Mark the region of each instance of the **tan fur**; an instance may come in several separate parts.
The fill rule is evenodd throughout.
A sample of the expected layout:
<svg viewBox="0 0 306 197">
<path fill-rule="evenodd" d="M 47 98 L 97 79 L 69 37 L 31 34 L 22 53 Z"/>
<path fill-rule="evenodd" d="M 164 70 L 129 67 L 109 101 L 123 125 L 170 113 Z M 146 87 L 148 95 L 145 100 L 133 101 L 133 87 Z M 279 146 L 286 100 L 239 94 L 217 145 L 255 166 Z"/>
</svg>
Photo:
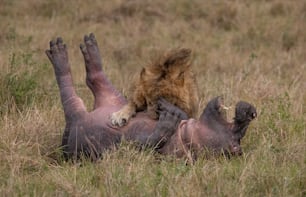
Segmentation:
<svg viewBox="0 0 306 197">
<path fill-rule="evenodd" d="M 114 125 L 122 126 L 138 111 L 146 108 L 151 118 L 156 119 L 157 117 L 156 111 L 157 107 L 157 100 L 161 97 L 176 105 L 186 112 L 190 117 L 194 117 L 197 113 L 198 97 L 198 89 L 195 77 L 192 71 L 190 59 L 191 55 L 191 50 L 182 48 L 184 49 L 175 49 L 167 52 L 158 58 L 146 67 L 142 69 L 141 73 L 135 81 L 131 89 L 132 94 L 129 99 L 128 104 L 119 111 L 112 114 L 111 118 Z"/>
</svg>

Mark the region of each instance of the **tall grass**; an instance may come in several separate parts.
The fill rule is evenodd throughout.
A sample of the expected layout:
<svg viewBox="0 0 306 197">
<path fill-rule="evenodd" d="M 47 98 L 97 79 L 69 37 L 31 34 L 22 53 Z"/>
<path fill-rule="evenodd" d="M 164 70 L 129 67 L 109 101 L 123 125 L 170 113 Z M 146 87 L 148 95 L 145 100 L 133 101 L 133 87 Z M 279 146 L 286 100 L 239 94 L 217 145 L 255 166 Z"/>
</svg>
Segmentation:
<svg viewBox="0 0 306 197">
<path fill-rule="evenodd" d="M 162 1 L 122 0 L 108 1 L 88 0 L 45 1 L 33 0 L 24 1 L 8 0 L 0 0 L 0 70 L 0 192 L 1 196 L 306 196 L 306 190 L 306 22 L 306 2 L 297 0 L 275 0 L 199 1 L 176 0 Z M 201 158 L 193 165 L 185 165 L 184 159 L 156 155 L 149 151 L 138 152 L 129 144 L 123 144 L 116 150 L 106 153 L 101 161 L 94 163 L 85 160 L 77 164 L 61 161 L 58 150 L 64 125 L 64 118 L 52 68 L 44 53 L 50 39 L 61 35 L 69 48 L 69 54 L 76 89 L 87 105 L 91 108 L 93 99 L 85 83 L 85 71 L 78 47 L 83 35 L 94 31 L 99 42 L 103 56 L 105 72 L 120 91 L 126 92 L 126 84 L 133 72 L 137 72 L 156 51 L 176 47 L 189 47 L 193 49 L 193 66 L 196 71 L 201 95 L 200 108 L 204 107 L 208 100 L 217 95 L 223 95 L 227 104 L 233 106 L 239 100 L 245 100 L 255 105 L 258 111 L 258 118 L 252 124 L 242 142 L 244 153 L 242 157 L 228 160 L 222 157 L 209 159 Z M 227 112 L 230 119 L 233 114 L 233 107 Z"/>
</svg>

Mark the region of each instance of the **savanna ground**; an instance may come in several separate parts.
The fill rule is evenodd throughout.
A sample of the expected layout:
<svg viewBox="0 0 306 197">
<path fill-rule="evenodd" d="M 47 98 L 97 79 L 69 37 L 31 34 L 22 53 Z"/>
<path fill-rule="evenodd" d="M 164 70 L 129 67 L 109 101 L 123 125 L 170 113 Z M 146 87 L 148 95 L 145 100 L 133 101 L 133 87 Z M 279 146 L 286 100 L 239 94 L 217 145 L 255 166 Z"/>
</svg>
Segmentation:
<svg viewBox="0 0 306 197">
<path fill-rule="evenodd" d="M 166 1 L 120 0 L 110 1 L 88 0 L 45 1 L 33 0 L 22 1 L 14 0 L 0 0 L 0 104 L 0 196 L 216 196 L 306 196 L 306 31 L 306 2 L 299 0 L 242 0 L 230 1 L 172 0 Z M 117 150 L 105 154 L 104 159 L 96 163 L 84 161 L 77 165 L 59 160 L 58 150 L 64 125 L 64 118 L 58 90 L 51 64 L 44 53 L 50 39 L 60 35 L 68 45 L 75 86 L 90 110 L 93 98 L 85 84 L 85 71 L 83 61 L 78 46 L 82 41 L 83 35 L 90 32 L 95 33 L 103 55 L 105 72 L 120 91 L 126 93 L 126 85 L 134 72 L 138 71 L 156 51 L 177 47 L 188 47 L 193 49 L 193 65 L 197 75 L 201 97 L 199 106 L 202 110 L 208 100 L 218 95 L 223 95 L 227 105 L 232 106 L 240 99 L 254 104 L 258 111 L 258 118 L 253 122 L 242 142 L 244 153 L 242 157 L 228 160 L 222 157 L 211 159 L 200 158 L 194 165 L 185 165 L 185 159 L 156 156 L 149 151 L 139 152 L 130 145 L 124 144 Z M 228 111 L 228 117 L 232 118 L 233 108 Z"/>
</svg>

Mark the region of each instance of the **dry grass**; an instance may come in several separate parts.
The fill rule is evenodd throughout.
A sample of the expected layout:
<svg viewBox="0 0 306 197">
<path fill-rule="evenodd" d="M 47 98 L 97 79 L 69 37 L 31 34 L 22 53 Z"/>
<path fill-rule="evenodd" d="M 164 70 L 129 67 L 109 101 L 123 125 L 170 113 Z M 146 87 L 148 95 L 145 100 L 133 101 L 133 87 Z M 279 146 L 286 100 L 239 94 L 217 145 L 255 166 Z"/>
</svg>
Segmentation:
<svg viewBox="0 0 306 197">
<path fill-rule="evenodd" d="M 0 0 L 0 70 L 0 104 L 0 195 L 5 196 L 256 196 L 306 196 L 306 32 L 306 2 L 297 0 L 250 0 L 222 1 L 178 0 L 162 1 L 122 0 L 108 1 L 88 0 L 47 1 L 31 0 L 26 1 Z M 158 159 L 149 152 L 137 152 L 129 145 L 123 145 L 118 150 L 106 154 L 103 160 L 95 164 L 84 161 L 81 166 L 54 160 L 59 155 L 57 150 L 64 125 L 64 118 L 52 68 L 44 53 L 50 39 L 61 35 L 68 45 L 74 80 L 78 92 L 90 108 L 93 100 L 84 82 L 85 71 L 78 46 L 84 33 L 94 32 L 99 42 L 104 59 L 105 70 L 112 81 L 122 92 L 126 91 L 125 83 L 130 79 L 131 73 L 139 70 L 155 51 L 176 47 L 188 47 L 194 50 L 194 64 L 200 88 L 201 108 L 214 96 L 224 95 L 227 104 L 232 105 L 241 98 L 257 106 L 259 114 L 258 119 L 253 123 L 242 143 L 245 153 L 242 157 L 229 160 L 219 158 L 207 160 L 201 158 L 194 166 L 186 166 L 183 160 L 166 157 Z M 229 116 L 233 113 L 230 109 Z"/>
</svg>

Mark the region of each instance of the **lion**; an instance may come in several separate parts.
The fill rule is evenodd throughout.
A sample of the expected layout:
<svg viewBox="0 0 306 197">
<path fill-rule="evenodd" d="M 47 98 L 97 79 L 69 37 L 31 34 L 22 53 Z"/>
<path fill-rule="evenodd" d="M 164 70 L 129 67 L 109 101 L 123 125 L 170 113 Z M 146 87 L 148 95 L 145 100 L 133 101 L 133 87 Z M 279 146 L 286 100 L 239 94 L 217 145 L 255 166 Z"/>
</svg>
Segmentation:
<svg viewBox="0 0 306 197">
<path fill-rule="evenodd" d="M 111 120 L 112 124 L 121 127 L 128 123 L 129 119 L 135 115 L 137 111 L 147 110 L 147 112 L 152 119 L 158 119 L 157 104 L 158 99 L 162 97 L 171 103 L 177 106 L 187 113 L 189 117 L 195 117 L 197 113 L 198 97 L 198 88 L 195 76 L 192 71 L 191 62 L 191 49 L 181 48 L 178 49 L 173 49 L 166 52 L 154 60 L 148 65 L 142 69 L 140 73 L 134 81 L 131 87 L 131 95 L 128 99 L 128 103 L 120 110 L 111 114 Z"/>
</svg>

